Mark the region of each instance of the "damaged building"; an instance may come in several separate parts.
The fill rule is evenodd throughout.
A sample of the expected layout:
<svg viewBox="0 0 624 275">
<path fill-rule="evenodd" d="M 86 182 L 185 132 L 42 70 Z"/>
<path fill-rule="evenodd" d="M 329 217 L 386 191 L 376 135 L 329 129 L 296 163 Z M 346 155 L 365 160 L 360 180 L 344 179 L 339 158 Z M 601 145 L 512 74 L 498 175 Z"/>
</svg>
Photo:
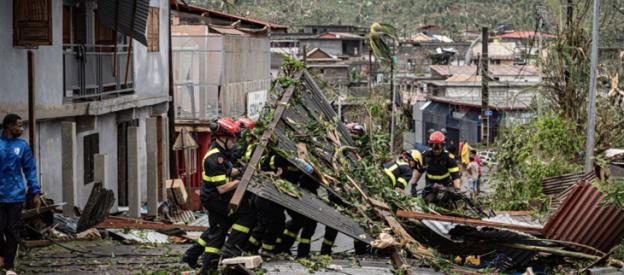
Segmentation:
<svg viewBox="0 0 624 275">
<path fill-rule="evenodd" d="M 33 1 L 17 0 L 0 2 L 0 59 L 3 63 L 0 114 L 17 113 L 26 121 L 34 122 L 35 128 L 27 127 L 25 137 L 34 148 L 40 182 L 47 196 L 58 202 L 66 202 L 65 213 L 73 216 L 73 207 L 84 207 L 94 182 L 99 181 L 114 192 L 117 199 L 115 207 L 130 206 L 136 216 L 139 206 L 147 200 L 148 180 L 155 184 L 151 189 L 164 191 L 164 179 L 168 177 L 167 124 L 169 72 L 168 57 L 168 22 L 169 0 L 150 1 L 142 0 L 118 2 L 89 0 L 47 0 Z M 28 117 L 29 104 L 33 107 L 34 117 Z M 161 191 L 157 194 L 163 199 Z"/>
<path fill-rule="evenodd" d="M 286 32 L 285 26 L 254 19 L 242 17 L 172 1 L 172 52 L 176 133 L 180 134 L 184 131 L 189 134 L 199 147 L 192 157 L 193 161 L 185 164 L 181 150 L 177 156 L 177 174 L 186 181 L 186 169 L 190 170 L 190 184 L 194 190 L 201 186 L 201 171 L 197 164 L 201 162 L 211 143 L 211 137 L 208 122 L 219 117 L 240 117 L 244 116 L 257 120 L 266 101 L 271 80 L 269 34 L 273 32 Z M 195 196 L 195 192 L 190 193 Z"/>
</svg>

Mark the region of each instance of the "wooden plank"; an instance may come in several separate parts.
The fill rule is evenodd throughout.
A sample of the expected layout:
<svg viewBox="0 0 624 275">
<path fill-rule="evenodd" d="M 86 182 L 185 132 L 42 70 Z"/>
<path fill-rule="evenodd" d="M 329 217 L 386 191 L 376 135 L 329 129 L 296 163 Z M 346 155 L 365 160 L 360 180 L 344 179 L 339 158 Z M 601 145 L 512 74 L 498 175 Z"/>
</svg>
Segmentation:
<svg viewBox="0 0 624 275">
<path fill-rule="evenodd" d="M 121 229 L 140 229 L 163 230 L 180 229 L 186 231 L 204 231 L 208 229 L 208 227 L 202 226 L 195 226 L 176 224 L 167 224 L 155 222 L 151 222 L 137 219 L 124 219 L 116 217 L 108 217 L 102 222 L 95 226 L 95 228 L 104 229 L 108 228 Z"/>
<path fill-rule="evenodd" d="M 77 233 L 84 231 L 101 222 L 108 216 L 110 209 L 114 206 L 115 198 L 113 191 L 103 188 L 101 182 L 96 182 L 93 187 L 86 205 L 78 222 L 77 227 Z"/>
<path fill-rule="evenodd" d="M 284 93 L 278 104 L 278 105 L 274 112 L 272 120 L 268 127 L 264 132 L 255 149 L 250 160 L 247 165 L 235 192 L 230 201 L 229 208 L 231 212 L 236 210 L 240 204 L 240 203 L 252 177 L 255 172 L 258 161 L 259 162 L 268 142 L 276 128 L 289 101 L 296 88 L 297 84 L 292 84 Z M 300 79 L 302 72 L 298 72 L 294 78 L 295 79 Z"/>
<path fill-rule="evenodd" d="M 398 210 L 396 214 L 399 217 L 408 218 L 412 218 L 420 220 L 431 220 L 456 223 L 473 226 L 484 226 L 502 229 L 507 229 L 514 230 L 526 233 L 533 235 L 539 236 L 543 235 L 543 227 L 538 227 L 526 226 L 496 222 L 489 221 L 485 221 L 477 219 L 462 217 L 446 216 L 424 213 L 406 211 L 402 210 Z"/>
</svg>

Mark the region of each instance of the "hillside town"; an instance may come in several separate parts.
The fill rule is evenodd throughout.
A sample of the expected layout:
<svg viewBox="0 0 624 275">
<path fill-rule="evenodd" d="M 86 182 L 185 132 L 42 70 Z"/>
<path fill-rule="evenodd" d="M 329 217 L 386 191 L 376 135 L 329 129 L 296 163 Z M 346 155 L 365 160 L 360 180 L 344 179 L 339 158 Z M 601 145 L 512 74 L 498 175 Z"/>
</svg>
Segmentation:
<svg viewBox="0 0 624 275">
<path fill-rule="evenodd" d="M 253 18 L 244 8 L 266 9 L 261 1 L 118 0 L 0 0 L 0 83 L 0 274 L 8 274 L 508 274 L 624 274 L 624 83 L 624 34 L 607 32 L 624 14 L 624 2 L 601 0 L 563 0 L 556 4 L 560 21 L 553 23 L 545 5 L 539 4 L 532 28 L 488 20 L 476 25 L 419 23 L 428 14 L 417 14 L 411 27 L 393 20 L 344 23 L 340 20 L 291 25 L 280 17 Z"/>
</svg>

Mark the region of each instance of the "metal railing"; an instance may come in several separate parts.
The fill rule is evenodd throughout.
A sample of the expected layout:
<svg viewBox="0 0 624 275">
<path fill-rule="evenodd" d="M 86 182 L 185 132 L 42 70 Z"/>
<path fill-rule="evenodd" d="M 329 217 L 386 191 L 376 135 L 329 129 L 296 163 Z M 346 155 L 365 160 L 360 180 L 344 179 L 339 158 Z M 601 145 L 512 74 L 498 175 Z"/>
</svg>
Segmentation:
<svg viewBox="0 0 624 275">
<path fill-rule="evenodd" d="M 99 100 L 105 97 L 114 97 L 124 94 L 129 94 L 134 93 L 134 66 L 132 58 L 132 54 L 129 50 L 128 45 L 117 45 L 117 50 L 115 54 L 114 45 L 88 45 L 64 44 L 63 54 L 64 98 L 71 100 Z M 129 57 L 131 63 L 126 68 Z"/>
</svg>

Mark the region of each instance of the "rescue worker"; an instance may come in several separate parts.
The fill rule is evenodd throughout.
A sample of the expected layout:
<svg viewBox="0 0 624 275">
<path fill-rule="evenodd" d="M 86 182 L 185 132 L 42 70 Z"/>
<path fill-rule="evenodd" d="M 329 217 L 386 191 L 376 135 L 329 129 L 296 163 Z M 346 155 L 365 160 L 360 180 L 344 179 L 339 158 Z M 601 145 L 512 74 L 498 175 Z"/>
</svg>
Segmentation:
<svg viewBox="0 0 624 275">
<path fill-rule="evenodd" d="M 345 126 L 349 131 L 354 142 L 359 151 L 362 152 L 369 150 L 368 147 L 368 139 L 366 136 L 366 132 L 364 126 L 358 123 L 353 122 L 345 125 Z M 360 158 L 359 155 L 358 158 Z"/>
<path fill-rule="evenodd" d="M 256 214 L 258 222 L 249 239 L 248 251 L 256 251 L 261 247 L 262 249 L 261 254 L 265 256 L 271 256 L 276 253 L 278 242 L 282 242 L 280 236 L 285 227 L 285 219 L 284 207 L 269 200 L 256 196 L 255 201 Z M 299 169 L 293 165 L 285 158 L 277 154 L 269 154 L 261 160 L 260 169 L 264 171 L 269 171 L 274 172 L 276 176 L 280 176 L 283 179 L 296 184 L 299 179 L 300 175 Z"/>
<path fill-rule="evenodd" d="M 18 115 L 12 114 L 7 114 L 2 121 L 2 126 L 3 130 L 0 136 L 0 268 L 4 268 L 7 274 L 16 274 L 14 271 L 18 245 L 20 241 L 21 221 L 22 210 L 24 203 L 27 199 L 34 208 L 38 208 L 40 204 L 39 193 L 40 195 L 40 186 L 37 178 L 36 163 L 30 147 L 26 141 L 19 138 L 23 132 L 22 120 Z"/>
<path fill-rule="evenodd" d="M 241 117 L 236 122 L 239 126 L 239 131 L 237 135 L 241 142 L 239 142 L 234 150 L 234 154 L 233 158 L 236 160 L 240 159 L 244 161 L 244 162 L 248 162 L 255 147 L 256 146 L 250 146 L 255 144 L 255 138 L 251 132 L 255 128 L 256 124 L 253 120 L 245 117 Z"/>
<path fill-rule="evenodd" d="M 401 192 L 405 192 L 408 186 L 409 181 L 412 179 L 413 171 L 419 169 L 422 163 L 422 156 L 418 150 L 411 150 L 408 152 L 403 152 L 401 156 L 396 161 L 392 161 L 384 164 L 384 172 L 389 178 L 393 188 L 397 191 Z"/>
<path fill-rule="evenodd" d="M 428 142 L 431 148 L 422 155 L 422 165 L 416 170 L 416 174 L 412 180 L 412 195 L 416 196 L 416 190 L 415 185 L 423 174 L 426 173 L 426 185 L 422 195 L 427 202 L 434 202 L 435 196 L 436 196 L 434 188 L 438 185 L 442 187 L 453 187 L 457 190 L 461 189 L 461 184 L 460 171 L 456 161 L 455 156 L 444 149 L 445 137 L 443 133 L 439 131 L 434 131 L 430 136 Z"/>
<path fill-rule="evenodd" d="M 255 195 L 253 200 L 257 224 L 253 229 L 244 250 L 256 253 L 261 246 L 262 254 L 266 256 L 271 256 L 276 246 L 276 242 L 285 225 L 285 216 L 283 207 L 271 201 Z M 262 158 L 259 165 L 261 170 L 275 172 L 275 176 L 282 176 L 290 180 L 297 179 L 289 173 L 293 171 L 298 171 L 298 169 L 292 165 L 286 160 L 279 155 L 269 154 Z M 247 133 L 244 136 L 246 140 L 246 150 L 242 157 L 243 162 L 249 162 L 256 145 L 256 141 L 253 135 L 249 132 L 255 128 L 255 123 L 251 120 L 246 118 L 242 118 L 238 120 L 240 127 L 246 129 Z M 287 170 L 286 174 L 283 174 L 283 170 Z"/>
<path fill-rule="evenodd" d="M 276 249 L 275 252 L 280 253 L 284 252 L 288 253 L 290 249 L 296 240 L 299 233 L 301 231 L 298 241 L 297 258 L 304 258 L 309 257 L 311 241 L 311 238 L 316 230 L 317 222 L 294 211 L 287 210 L 292 219 L 287 222 L 281 237 L 281 242 Z M 301 188 L 305 189 L 315 195 L 317 194 L 317 189 L 321 186 L 318 182 L 305 173 L 298 171 L 299 175 L 297 181 L 296 181 Z M 307 172 L 311 173 L 313 169 L 311 165 L 301 160 L 306 167 Z"/>
<path fill-rule="evenodd" d="M 236 213 L 229 215 L 228 204 L 240 180 L 229 180 L 241 174 L 237 168 L 228 168 L 226 162 L 231 161 L 230 157 L 236 141 L 236 135 L 238 131 L 238 125 L 231 119 L 220 119 L 211 125 L 211 130 L 216 136 L 215 140 L 204 157 L 202 164 L 203 168 L 202 178 L 203 182 L 200 197 L 203 206 L 208 210 L 208 214 L 210 226 L 208 230 L 204 232 L 194 245 L 185 252 L 182 261 L 186 263 L 193 268 L 197 268 L 197 260 L 203 252 L 202 272 L 206 273 L 216 270 L 220 256 L 226 258 L 238 256 L 241 252 L 240 248 L 244 245 L 248 238 L 249 232 L 255 221 L 248 194 L 243 197 Z M 228 231 L 230 231 L 229 238 L 225 241 Z"/>
</svg>

